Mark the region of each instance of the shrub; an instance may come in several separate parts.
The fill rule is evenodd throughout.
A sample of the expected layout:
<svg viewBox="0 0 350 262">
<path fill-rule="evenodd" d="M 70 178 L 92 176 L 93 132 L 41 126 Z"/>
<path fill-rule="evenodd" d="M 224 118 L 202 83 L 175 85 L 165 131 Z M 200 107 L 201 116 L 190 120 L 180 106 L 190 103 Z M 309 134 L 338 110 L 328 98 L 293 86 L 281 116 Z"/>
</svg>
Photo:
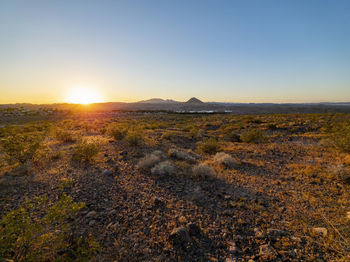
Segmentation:
<svg viewBox="0 0 350 262">
<path fill-rule="evenodd" d="M 128 142 L 130 146 L 137 146 L 141 144 L 144 140 L 144 135 L 142 131 L 140 130 L 132 130 L 127 133 L 127 142 Z"/>
<path fill-rule="evenodd" d="M 273 130 L 277 130 L 278 129 L 276 124 L 270 123 L 267 125 L 267 129 Z"/>
<path fill-rule="evenodd" d="M 63 143 L 68 143 L 75 142 L 77 140 L 73 133 L 70 131 L 65 130 L 56 128 L 53 132 L 55 138 L 59 141 Z"/>
<path fill-rule="evenodd" d="M 350 153 L 350 120 L 346 121 L 346 119 L 342 119 L 342 118 L 333 122 L 331 126 L 327 128 L 328 134 L 328 138 L 334 147 L 335 147 L 341 151 Z"/>
<path fill-rule="evenodd" d="M 72 158 L 74 161 L 83 162 L 91 162 L 95 156 L 99 153 L 100 149 L 99 144 L 93 143 L 88 143 L 85 141 L 83 141 L 78 144 L 73 153 Z"/>
<path fill-rule="evenodd" d="M 186 161 L 193 160 L 193 157 L 186 151 L 181 149 L 177 149 L 173 148 L 174 149 L 170 149 L 168 152 L 169 157 L 176 158 L 174 159 L 182 160 Z"/>
<path fill-rule="evenodd" d="M 251 130 L 244 133 L 241 136 L 242 141 L 246 143 L 260 143 L 264 141 L 265 139 L 264 135 L 263 134 L 260 130 L 256 129 L 257 130 Z"/>
<path fill-rule="evenodd" d="M 151 168 L 155 165 L 161 161 L 162 155 L 163 153 L 160 151 L 154 151 L 153 153 L 149 154 L 148 154 L 138 162 L 137 167 L 138 169 L 142 170 L 146 170 Z"/>
<path fill-rule="evenodd" d="M 174 172 L 174 168 L 170 161 L 164 161 L 157 164 L 151 169 L 151 173 L 154 175 L 161 175 L 159 176 L 166 175 L 170 175 Z"/>
<path fill-rule="evenodd" d="M 214 161 L 225 166 L 229 168 L 237 167 L 238 164 L 236 160 L 229 155 L 223 152 L 218 152 L 214 157 Z"/>
<path fill-rule="evenodd" d="M 107 134 L 111 136 L 116 140 L 121 140 L 125 137 L 126 133 L 126 129 L 115 123 L 111 123 L 113 124 L 108 125 L 107 130 Z"/>
<path fill-rule="evenodd" d="M 78 211 L 85 206 L 83 203 L 74 203 L 71 198 L 65 194 L 62 194 L 59 200 L 51 206 L 46 196 L 34 198 L 36 200 L 27 202 L 22 206 L 15 210 L 10 212 L 4 216 L 0 222 L 0 258 L 13 259 L 17 261 L 87 261 L 98 251 L 98 244 L 92 239 L 85 241 L 81 238 L 71 239 L 71 227 L 68 221 L 75 217 Z"/>
<path fill-rule="evenodd" d="M 200 150 L 205 153 L 209 154 L 213 154 L 217 152 L 219 149 L 219 144 L 216 139 L 212 138 L 210 138 L 202 141 L 202 142 L 199 146 Z"/>
<path fill-rule="evenodd" d="M 214 178 L 215 176 L 215 171 L 213 168 L 206 164 L 201 163 L 193 167 L 192 171 L 193 171 L 194 176 L 203 179 L 210 180 Z"/>
<path fill-rule="evenodd" d="M 19 135 L 10 136 L 6 138 L 1 139 L 0 142 L 3 150 L 6 154 L 5 158 L 9 164 L 19 163 L 23 164 L 32 159 L 38 149 L 43 138 L 41 135 L 35 134 L 17 134 Z"/>
</svg>

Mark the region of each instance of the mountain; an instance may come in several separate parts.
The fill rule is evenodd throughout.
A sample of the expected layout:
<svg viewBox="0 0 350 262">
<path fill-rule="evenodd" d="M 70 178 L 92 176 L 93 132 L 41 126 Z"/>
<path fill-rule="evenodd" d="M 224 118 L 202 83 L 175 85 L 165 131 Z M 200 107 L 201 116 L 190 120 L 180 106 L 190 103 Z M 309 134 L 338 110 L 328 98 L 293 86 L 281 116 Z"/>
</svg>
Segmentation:
<svg viewBox="0 0 350 262">
<path fill-rule="evenodd" d="M 159 98 L 151 98 L 153 99 L 144 100 L 137 102 L 139 103 L 156 104 L 169 104 L 180 103 L 176 101 L 175 100 L 167 99 L 166 100 Z"/>
<path fill-rule="evenodd" d="M 190 98 L 187 102 L 185 102 L 186 104 L 197 105 L 201 105 L 205 104 L 205 103 L 194 97 Z"/>
</svg>

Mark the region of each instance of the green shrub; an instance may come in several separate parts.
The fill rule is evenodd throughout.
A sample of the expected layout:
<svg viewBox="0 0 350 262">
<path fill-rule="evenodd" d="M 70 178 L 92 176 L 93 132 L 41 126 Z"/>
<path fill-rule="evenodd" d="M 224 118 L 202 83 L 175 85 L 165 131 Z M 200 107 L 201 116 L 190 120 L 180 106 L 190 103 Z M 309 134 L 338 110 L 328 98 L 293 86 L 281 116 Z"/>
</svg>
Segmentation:
<svg viewBox="0 0 350 262">
<path fill-rule="evenodd" d="M 99 144 L 93 143 L 88 143 L 85 141 L 81 141 L 74 150 L 72 157 L 72 158 L 74 161 L 83 162 L 92 162 L 93 158 L 99 153 L 100 149 L 100 148 Z"/>
<path fill-rule="evenodd" d="M 51 206 L 46 196 L 34 198 L 36 200 L 27 202 L 22 206 L 15 210 L 10 212 L 4 216 L 0 222 L 0 258 L 8 259 L 12 259 L 16 261 L 88 261 L 99 249 L 98 244 L 90 237 L 86 242 L 81 238 L 71 239 L 71 227 L 68 221 L 74 218 L 79 210 L 84 207 L 84 203 L 79 203 L 73 202 L 71 197 L 67 196 L 66 194 L 62 194 L 59 200 Z"/>
<path fill-rule="evenodd" d="M 111 123 L 107 128 L 107 134 L 111 136 L 116 140 L 121 140 L 125 137 L 126 133 L 126 129 L 118 124 L 114 123 Z"/>
<path fill-rule="evenodd" d="M 213 138 L 207 138 L 209 139 L 205 139 L 200 143 L 199 148 L 201 152 L 209 154 L 214 154 L 219 150 L 220 146 L 217 140 Z"/>
<path fill-rule="evenodd" d="M 39 134 L 29 134 L 23 133 L 25 134 L 19 134 L 7 137 L 8 138 L 2 138 L 0 141 L 3 150 L 6 154 L 5 158 L 9 164 L 19 163 L 23 164 L 32 159 L 36 152 L 39 148 L 43 137 Z"/>
<path fill-rule="evenodd" d="M 260 130 L 256 129 L 257 130 L 251 130 L 246 132 L 242 134 L 241 135 L 241 140 L 246 143 L 260 143 L 264 141 L 265 139 L 264 135 Z"/>
<path fill-rule="evenodd" d="M 73 133 L 70 131 L 65 130 L 57 128 L 58 129 L 54 129 L 53 134 L 54 132 L 54 137 L 59 141 L 63 143 L 71 143 L 76 141 L 77 140 Z"/>
<path fill-rule="evenodd" d="M 144 135 L 142 131 L 140 130 L 130 130 L 127 134 L 127 135 L 126 139 L 130 146 L 137 146 L 141 145 L 144 140 Z"/>
<path fill-rule="evenodd" d="M 344 152 L 350 152 L 350 120 L 342 117 L 338 117 L 340 118 L 333 121 L 333 122 L 329 124 L 326 130 L 328 133 L 328 138 L 334 147 Z"/>
</svg>

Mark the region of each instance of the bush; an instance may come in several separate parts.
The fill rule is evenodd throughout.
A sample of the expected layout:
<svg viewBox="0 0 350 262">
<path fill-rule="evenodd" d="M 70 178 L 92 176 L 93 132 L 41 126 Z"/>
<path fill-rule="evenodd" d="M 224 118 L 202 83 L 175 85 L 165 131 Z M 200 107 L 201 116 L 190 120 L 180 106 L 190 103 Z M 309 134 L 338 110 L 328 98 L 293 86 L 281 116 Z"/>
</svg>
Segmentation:
<svg viewBox="0 0 350 262">
<path fill-rule="evenodd" d="M 36 152 L 39 148 L 43 137 L 38 134 L 17 134 L 19 135 L 10 136 L 6 138 L 1 139 L 0 142 L 3 150 L 6 154 L 5 158 L 9 164 L 21 163 L 22 164 L 26 163 L 28 160 L 32 160 Z"/>
<path fill-rule="evenodd" d="M 54 137 L 59 141 L 63 143 L 71 143 L 76 141 L 77 140 L 73 133 L 70 131 L 60 129 L 56 129 L 52 132 L 54 133 Z"/>
<path fill-rule="evenodd" d="M 137 167 L 138 169 L 142 170 L 146 170 L 151 168 L 155 165 L 161 161 L 162 155 L 163 153 L 160 151 L 154 151 L 153 153 L 149 154 L 148 154 L 138 162 Z"/>
<path fill-rule="evenodd" d="M 142 131 L 140 130 L 132 130 L 127 133 L 127 142 L 128 142 L 130 146 L 137 146 L 141 144 L 144 140 L 144 135 Z"/>
<path fill-rule="evenodd" d="M 346 119 L 341 118 L 336 120 L 330 125 L 326 131 L 328 132 L 328 138 L 333 146 L 335 147 L 341 151 L 350 153 L 350 120 L 346 120 Z"/>
<path fill-rule="evenodd" d="M 107 134 L 111 136 L 116 140 L 121 140 L 125 137 L 126 133 L 126 129 L 115 123 L 111 123 L 107 128 Z"/>
<path fill-rule="evenodd" d="M 176 158 L 174 159 L 182 160 L 186 161 L 193 160 L 193 158 L 187 151 L 180 149 L 176 149 L 172 148 L 174 149 L 170 149 L 168 152 L 169 157 Z"/>
<path fill-rule="evenodd" d="M 214 157 L 214 161 L 225 166 L 229 168 L 237 167 L 238 165 L 237 161 L 229 155 L 223 152 L 218 152 Z"/>
<path fill-rule="evenodd" d="M 75 161 L 82 162 L 91 162 L 95 156 L 99 153 L 100 149 L 99 144 L 93 143 L 88 143 L 85 141 L 83 141 L 78 144 L 73 153 L 72 159 Z"/>
<path fill-rule="evenodd" d="M 92 239 L 85 241 L 81 238 L 71 239 L 71 227 L 68 221 L 75 217 L 78 211 L 85 206 L 83 203 L 73 203 L 72 198 L 63 193 L 60 198 L 57 202 L 50 206 L 47 197 L 38 197 L 33 201 L 26 202 L 24 205 L 15 210 L 10 212 L 4 216 L 0 222 L 0 258 L 13 259 L 16 261 L 88 261 L 99 249 L 97 243 Z"/>
<path fill-rule="evenodd" d="M 170 175 L 174 172 L 174 168 L 170 161 L 164 161 L 157 164 L 151 169 L 151 173 L 154 175 L 161 175 L 159 176 L 166 175 Z"/>
<path fill-rule="evenodd" d="M 264 135 L 263 134 L 260 130 L 256 129 L 257 130 L 251 130 L 242 134 L 241 137 L 242 141 L 246 143 L 260 143 L 264 141 L 265 139 Z"/>
<path fill-rule="evenodd" d="M 205 153 L 209 154 L 213 154 L 217 152 L 218 151 L 220 147 L 219 144 L 216 139 L 212 138 L 209 138 L 209 139 L 202 140 L 204 141 L 199 145 L 200 150 Z"/>
<path fill-rule="evenodd" d="M 208 165 L 206 164 L 201 163 L 193 167 L 192 171 L 193 171 L 194 176 L 202 179 L 211 180 L 214 178 L 216 173 L 214 169 Z"/>
</svg>

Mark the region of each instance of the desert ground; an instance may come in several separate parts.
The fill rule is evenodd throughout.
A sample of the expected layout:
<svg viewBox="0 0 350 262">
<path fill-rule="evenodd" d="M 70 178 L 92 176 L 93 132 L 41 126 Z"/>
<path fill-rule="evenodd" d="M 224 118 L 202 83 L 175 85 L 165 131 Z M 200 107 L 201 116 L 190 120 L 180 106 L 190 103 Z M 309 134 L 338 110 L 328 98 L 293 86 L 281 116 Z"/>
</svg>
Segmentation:
<svg viewBox="0 0 350 262">
<path fill-rule="evenodd" d="M 129 112 L 105 114 L 79 112 L 67 115 L 0 120 L 0 257 L 9 261 L 249 261 L 350 261 L 350 114 L 273 114 L 251 115 L 221 114 L 190 114 Z"/>
</svg>

